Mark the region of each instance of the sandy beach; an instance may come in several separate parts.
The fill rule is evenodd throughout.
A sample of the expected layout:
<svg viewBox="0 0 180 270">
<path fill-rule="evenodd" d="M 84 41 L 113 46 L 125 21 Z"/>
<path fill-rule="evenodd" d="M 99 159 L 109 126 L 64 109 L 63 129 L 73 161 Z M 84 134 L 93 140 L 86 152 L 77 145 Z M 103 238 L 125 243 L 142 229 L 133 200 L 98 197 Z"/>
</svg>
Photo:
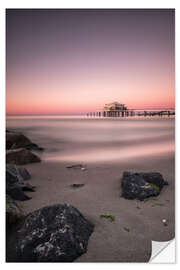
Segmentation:
<svg viewBox="0 0 180 270">
<path fill-rule="evenodd" d="M 78 208 L 83 214 L 86 217 L 95 224 L 95 229 L 89 241 L 88 248 L 88 252 L 77 259 L 77 262 L 139 262 L 148 261 L 151 255 L 151 240 L 158 241 L 168 241 L 174 237 L 174 187 L 173 182 L 174 176 L 168 173 L 172 171 L 173 159 L 171 163 L 165 161 L 162 168 L 157 159 L 154 164 L 163 175 L 169 181 L 169 186 L 165 187 L 156 201 L 148 201 L 144 202 L 129 200 L 120 197 L 121 193 L 121 183 L 120 179 L 124 170 L 138 171 L 142 169 L 133 164 L 127 164 L 101 165 L 89 164 L 86 171 L 82 171 L 78 169 L 67 169 L 65 164 L 50 162 L 43 162 L 40 164 L 28 165 L 26 166 L 32 176 L 31 184 L 37 186 L 36 192 L 29 194 L 33 199 L 23 202 L 25 212 L 30 212 L 47 205 L 58 203 L 68 203 Z M 115 222 L 100 218 L 100 214 L 111 214 L 115 216 Z M 73 189 L 70 185 L 74 183 L 81 183 L 85 184 L 82 188 Z M 166 228 L 161 221 L 165 218 L 169 220 L 168 226 Z M 148 166 L 148 160 L 146 166 L 147 171 L 152 171 L 156 167 Z M 129 233 L 123 228 L 129 228 Z"/>
<path fill-rule="evenodd" d="M 101 137 L 103 144 L 112 147 L 112 157 L 115 152 L 113 150 L 115 146 L 119 155 L 117 159 L 103 160 L 103 154 L 102 145 L 96 150 L 98 159 L 94 161 L 82 159 L 72 160 L 77 151 L 76 146 L 77 146 L 82 156 L 85 157 L 92 151 L 87 147 L 89 152 L 85 155 L 85 142 L 87 139 L 91 147 L 98 147 L 98 143 L 94 141 L 96 137 L 98 142 L 98 135 L 96 132 L 91 138 L 91 143 L 88 135 L 83 132 L 82 150 L 79 141 L 75 141 L 78 136 L 77 131 L 73 125 L 72 141 L 64 126 L 60 122 L 62 133 L 58 132 L 59 140 L 53 137 L 55 132 L 48 138 L 45 131 L 42 127 L 33 129 L 31 126 L 29 129 L 23 126 L 17 128 L 37 144 L 45 147 L 44 153 L 40 154 L 42 160 L 41 163 L 28 164 L 24 166 L 31 175 L 30 184 L 36 186 L 36 192 L 26 192 L 32 199 L 20 203 L 27 214 L 35 210 L 48 205 L 68 203 L 75 207 L 90 221 L 95 225 L 94 230 L 89 240 L 87 252 L 78 258 L 75 262 L 148 262 L 151 256 L 151 240 L 156 241 L 167 241 L 174 238 L 174 160 L 173 149 L 169 143 L 172 139 L 173 133 L 171 129 L 172 121 L 166 122 L 162 119 L 159 130 L 153 129 L 154 134 L 150 133 L 149 137 L 143 132 L 145 139 L 141 139 L 142 135 L 142 126 L 140 129 L 140 133 L 133 127 L 134 133 L 132 133 L 136 138 L 136 143 L 133 144 L 132 136 L 128 140 L 132 142 L 128 144 L 127 137 L 127 131 L 124 126 L 124 137 L 121 136 L 118 142 L 113 138 Z M 141 201 L 135 200 L 128 200 L 121 197 L 121 178 L 124 171 L 139 172 L 160 172 L 169 185 L 164 187 L 156 200 Z M 157 144 L 161 145 L 162 140 L 167 147 L 172 150 L 165 152 L 166 148 L 161 149 L 160 154 L 154 153 L 155 149 L 159 150 Z M 112 214 L 116 220 L 112 222 L 108 219 L 100 218 L 100 214 Z M 111 132 L 113 135 L 113 125 L 116 125 L 116 131 L 119 125 L 122 130 L 122 122 L 115 123 L 110 120 L 104 124 L 110 123 L 111 127 Z M 87 170 L 82 170 L 79 168 L 67 168 L 69 165 L 81 163 Z M 152 128 L 152 121 L 150 120 L 145 123 L 144 131 L 147 131 L 147 124 Z M 74 153 L 74 155 L 70 155 L 67 161 L 60 160 L 70 152 Z M 73 184 L 84 184 L 84 186 L 77 188 L 70 187 Z M 163 218 L 168 221 L 168 226 L 164 226 L 162 222 Z M 152 154 L 146 155 L 146 149 L 152 149 Z M 17 121 L 13 122 L 9 122 L 11 129 Z M 103 119 L 98 121 L 99 125 L 104 125 Z M 132 152 L 132 157 L 124 155 L 126 149 L 130 156 Z M 140 151 L 143 144 L 145 155 Z M 128 128 L 134 124 L 127 121 Z M 67 135 L 67 141 L 63 140 L 65 132 Z M 137 152 L 137 158 L 134 157 L 133 151 Z M 52 153 L 59 158 L 52 158 Z M 56 147 L 58 151 L 50 151 Z M 86 124 L 87 132 L 90 130 Z M 79 131 L 80 125 L 76 124 Z M 97 123 L 95 120 L 95 126 L 97 129 Z M 104 147 L 104 153 L 108 152 Z M 51 153 L 49 159 L 47 153 Z M 136 126 L 140 123 L 135 121 Z M 30 125 L 27 121 L 26 126 Z M 133 150 L 134 145 L 137 147 Z"/>
</svg>

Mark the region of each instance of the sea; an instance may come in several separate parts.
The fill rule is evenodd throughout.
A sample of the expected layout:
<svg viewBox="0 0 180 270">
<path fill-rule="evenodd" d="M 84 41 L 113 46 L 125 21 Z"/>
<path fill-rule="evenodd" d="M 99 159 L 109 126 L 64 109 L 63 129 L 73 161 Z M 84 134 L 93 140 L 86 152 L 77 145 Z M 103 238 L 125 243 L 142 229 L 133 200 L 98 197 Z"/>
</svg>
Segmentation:
<svg viewBox="0 0 180 270">
<path fill-rule="evenodd" d="M 6 117 L 6 128 L 15 131 L 21 132 L 26 135 L 34 142 L 45 149 L 42 153 L 40 153 L 42 160 L 46 161 L 50 161 L 76 163 L 101 163 L 122 162 L 135 160 L 141 162 L 145 159 L 162 158 L 170 158 L 174 157 L 175 149 L 175 118 L 172 116 L 156 116 L 146 117 L 142 116 L 122 117 L 90 117 L 82 116 L 36 115 L 14 115 Z"/>
</svg>

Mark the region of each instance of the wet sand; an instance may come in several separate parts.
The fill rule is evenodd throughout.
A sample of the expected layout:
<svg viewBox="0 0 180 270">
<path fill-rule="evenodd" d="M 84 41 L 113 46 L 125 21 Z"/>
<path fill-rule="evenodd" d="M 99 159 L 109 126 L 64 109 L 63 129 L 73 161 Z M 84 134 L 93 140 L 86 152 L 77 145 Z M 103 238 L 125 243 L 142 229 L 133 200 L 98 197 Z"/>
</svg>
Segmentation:
<svg viewBox="0 0 180 270">
<path fill-rule="evenodd" d="M 32 175 L 31 184 L 37 187 L 36 192 L 32 193 L 28 193 L 32 198 L 31 200 L 22 202 L 24 211 L 28 213 L 41 207 L 58 203 L 68 203 L 78 208 L 85 217 L 95 224 L 95 229 L 89 240 L 88 249 L 87 253 L 78 258 L 75 262 L 144 262 L 149 261 L 151 254 L 151 240 L 158 241 L 167 241 L 174 238 L 174 162 L 173 157 L 163 159 L 158 157 L 153 159 L 145 158 L 142 165 L 137 162 L 111 163 L 107 164 L 99 163 L 94 164 L 92 163 L 87 164 L 87 170 L 83 171 L 79 169 L 69 169 L 65 167 L 73 163 L 43 161 L 38 164 L 30 164 L 25 166 Z M 169 186 L 165 186 L 156 201 L 150 201 L 142 202 L 135 200 L 127 200 L 121 197 L 121 177 L 124 170 L 133 171 L 156 171 L 160 172 L 169 183 Z M 116 217 L 114 222 L 100 217 L 100 214 L 111 214 Z M 86 184 L 82 187 L 73 189 L 70 185 L 75 183 L 81 183 Z M 162 219 L 168 219 L 168 226 L 163 226 Z M 129 231 L 125 230 L 127 227 Z"/>
</svg>

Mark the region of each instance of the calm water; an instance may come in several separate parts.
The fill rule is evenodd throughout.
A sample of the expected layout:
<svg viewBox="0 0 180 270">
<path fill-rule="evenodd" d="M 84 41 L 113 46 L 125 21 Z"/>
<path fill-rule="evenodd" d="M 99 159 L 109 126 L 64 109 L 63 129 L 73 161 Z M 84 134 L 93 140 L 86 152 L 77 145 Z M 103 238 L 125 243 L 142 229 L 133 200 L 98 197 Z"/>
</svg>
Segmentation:
<svg viewBox="0 0 180 270">
<path fill-rule="evenodd" d="M 144 158 L 163 157 L 170 157 L 174 155 L 174 118 L 123 118 L 89 119 L 81 117 L 40 116 L 32 117 L 22 116 L 20 117 L 7 117 L 7 128 L 11 128 L 14 130 L 19 130 L 23 132 L 31 138 L 35 142 L 46 149 L 42 155 L 42 159 L 49 160 L 75 162 L 112 162 L 135 159 L 143 160 Z"/>
</svg>

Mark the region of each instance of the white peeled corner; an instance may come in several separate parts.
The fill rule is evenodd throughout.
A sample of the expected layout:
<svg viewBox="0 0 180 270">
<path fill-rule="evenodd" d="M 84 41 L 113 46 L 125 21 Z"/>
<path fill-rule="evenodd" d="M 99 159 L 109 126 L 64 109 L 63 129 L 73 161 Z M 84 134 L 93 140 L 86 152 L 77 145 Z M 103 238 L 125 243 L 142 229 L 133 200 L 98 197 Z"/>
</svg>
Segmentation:
<svg viewBox="0 0 180 270">
<path fill-rule="evenodd" d="M 162 242 L 152 241 L 152 250 L 151 257 L 149 261 L 151 263 L 175 263 L 175 239 L 165 242 Z"/>
</svg>

